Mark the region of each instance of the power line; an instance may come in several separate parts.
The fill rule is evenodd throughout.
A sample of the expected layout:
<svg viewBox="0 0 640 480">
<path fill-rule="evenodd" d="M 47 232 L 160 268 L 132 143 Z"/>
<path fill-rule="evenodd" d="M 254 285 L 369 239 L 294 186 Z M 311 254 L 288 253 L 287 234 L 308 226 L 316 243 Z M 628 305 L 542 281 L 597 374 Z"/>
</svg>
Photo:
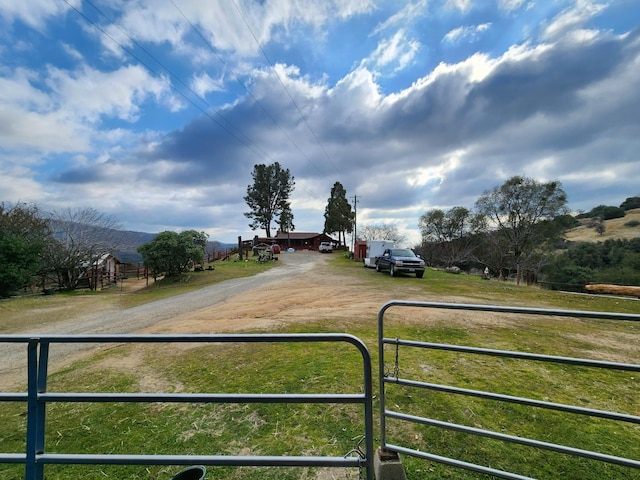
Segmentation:
<svg viewBox="0 0 640 480">
<path fill-rule="evenodd" d="M 280 83 L 308 129 L 318 144 L 328 160 L 340 177 L 341 174 L 336 165 L 309 124 L 306 118 L 300 109 L 297 103 L 287 88 L 277 71 L 274 67 L 273 63 L 267 55 L 260 42 L 254 33 L 246 19 L 246 18 L 238 6 L 235 0 L 232 1 L 232 2 L 255 41 L 263 55 L 273 70 Z"/>
<path fill-rule="evenodd" d="M 191 28 L 207 47 L 218 59 L 224 67 L 260 108 L 263 112 L 281 132 L 286 138 L 318 173 L 322 173 L 319 169 L 316 163 L 311 160 L 301 148 L 282 127 L 275 118 L 271 115 L 258 98 L 256 98 L 248 87 L 240 80 L 238 75 L 234 71 L 225 61 L 222 57 L 180 8 L 176 5 L 174 1 L 170 0 L 173 6 L 190 26 Z M 319 199 L 319 197 L 304 187 L 301 187 L 315 199 Z"/>
<path fill-rule="evenodd" d="M 101 27 L 86 15 L 80 11 L 66 0 L 63 0 L 67 5 L 99 31 L 111 40 L 152 74 L 161 80 L 193 106 L 228 133 L 240 143 L 253 152 L 255 155 L 264 160 L 270 158 L 264 151 L 260 152 L 251 143 L 249 139 L 245 140 L 241 139 L 232 131 L 213 117 L 177 88 L 164 77 L 154 70 L 132 51 L 120 43 Z M 134 44 L 140 48 L 159 65 L 167 71 L 170 75 L 181 83 L 186 88 L 210 108 L 212 107 L 201 97 L 183 82 L 158 60 L 112 21 L 99 9 L 89 0 L 84 0 L 89 4 L 99 13 L 131 40 Z M 215 113 L 224 119 L 221 114 L 212 108 Z M 227 119 L 224 120 L 232 125 Z"/>
<path fill-rule="evenodd" d="M 263 105 L 253 94 L 249 88 L 245 85 L 228 65 L 217 51 L 201 33 L 190 20 L 174 2 L 173 0 L 170 0 L 172 4 L 194 31 L 202 40 L 205 44 L 219 60 L 222 64 L 231 74 L 238 84 L 244 88 L 244 89 L 254 101 L 279 129 L 291 144 L 293 144 L 302 155 L 309 160 L 306 156 L 304 152 L 279 124 L 275 118 L 269 113 Z"/>
</svg>

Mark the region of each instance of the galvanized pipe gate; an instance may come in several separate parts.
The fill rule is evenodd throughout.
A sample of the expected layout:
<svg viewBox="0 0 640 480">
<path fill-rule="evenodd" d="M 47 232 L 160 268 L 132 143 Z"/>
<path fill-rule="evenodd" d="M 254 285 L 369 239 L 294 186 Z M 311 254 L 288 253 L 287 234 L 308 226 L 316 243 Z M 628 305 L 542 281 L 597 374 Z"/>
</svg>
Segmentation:
<svg viewBox="0 0 640 480">
<path fill-rule="evenodd" d="M 343 467 L 356 468 L 366 472 L 367 480 L 373 480 L 373 409 L 372 366 L 369 352 L 363 342 L 352 335 L 342 334 L 246 334 L 242 335 L 58 335 L 36 336 L 0 335 L 0 343 L 26 344 L 28 358 L 27 393 L 0 393 L 0 402 L 26 402 L 27 408 L 26 453 L 0 453 L 0 463 L 25 464 L 25 480 L 43 480 L 45 465 L 60 464 L 167 465 L 246 466 L 322 467 Z M 124 455 L 62 454 L 48 453 L 45 442 L 46 405 L 56 402 L 72 403 L 85 402 L 148 402 L 203 403 L 275 403 L 354 404 L 362 406 L 364 452 L 358 445 L 355 456 L 244 456 L 218 455 Z M 69 343 L 118 343 L 170 343 L 257 343 L 342 342 L 354 346 L 360 353 L 362 360 L 362 391 L 351 394 L 242 394 L 200 393 L 192 394 L 170 393 L 59 393 L 46 391 L 50 349 L 54 344 Z"/>
<path fill-rule="evenodd" d="M 405 446 L 392 444 L 387 441 L 387 419 L 395 419 L 411 423 L 431 426 L 439 428 L 531 447 L 623 466 L 639 470 L 636 474 L 640 475 L 640 461 L 516 436 L 403 413 L 388 409 L 386 403 L 386 385 L 398 385 L 413 388 L 417 391 L 434 391 L 504 402 L 592 417 L 604 418 L 639 425 L 640 416 L 593 409 L 544 401 L 416 381 L 400 377 L 398 363 L 398 349 L 402 347 L 446 351 L 560 364 L 640 373 L 640 365 L 564 357 L 435 343 L 427 341 L 384 337 L 385 314 L 390 308 L 404 307 L 481 312 L 507 313 L 529 316 L 551 316 L 639 322 L 640 315 L 581 311 L 558 310 L 480 305 L 428 302 L 390 301 L 382 307 L 378 316 L 380 426 L 381 448 L 388 451 L 404 454 L 468 470 L 513 480 L 532 479 L 521 475 L 409 448 Z M 395 367 L 389 369 L 385 357 L 385 346 L 393 346 Z M 640 387 L 636 398 L 640 400 Z"/>
<path fill-rule="evenodd" d="M 27 392 L 0 393 L 0 402 L 25 402 L 27 406 L 26 453 L 0 453 L 0 463 L 25 464 L 26 480 L 43 480 L 45 465 L 62 464 L 175 465 L 323 467 L 352 467 L 366 473 L 366 479 L 373 480 L 374 472 L 372 367 L 369 353 L 363 342 L 354 336 L 343 334 L 252 334 L 246 335 L 58 335 L 36 336 L 0 335 L 0 343 L 26 344 L 28 361 Z M 296 456 L 161 455 L 104 455 L 47 453 L 45 441 L 46 405 L 57 402 L 162 402 L 193 403 L 291 403 L 356 404 L 362 407 L 364 452 L 358 450 L 356 456 L 332 457 Z M 184 394 L 164 393 L 59 393 L 47 391 L 50 347 L 63 343 L 166 343 L 170 342 L 222 343 L 343 342 L 355 346 L 362 358 L 362 392 L 351 394 L 239 394 L 209 393 Z M 640 472 L 640 461 L 471 427 L 388 409 L 386 405 L 386 388 L 392 384 L 424 391 L 435 391 L 564 412 L 640 425 L 640 416 L 576 406 L 423 382 L 401 377 L 398 368 L 389 369 L 385 357 L 385 346 L 392 346 L 397 357 L 399 348 L 436 350 L 584 367 L 640 373 L 640 365 L 454 345 L 429 342 L 424 339 L 385 338 L 385 314 L 389 309 L 399 307 L 507 313 L 528 316 L 551 316 L 640 322 L 640 316 L 607 313 L 429 302 L 392 301 L 382 306 L 378 316 L 380 430 L 380 450 L 398 453 L 502 478 L 522 480 L 528 477 L 391 443 L 387 441 L 387 418 L 444 429 L 623 466 Z"/>
</svg>

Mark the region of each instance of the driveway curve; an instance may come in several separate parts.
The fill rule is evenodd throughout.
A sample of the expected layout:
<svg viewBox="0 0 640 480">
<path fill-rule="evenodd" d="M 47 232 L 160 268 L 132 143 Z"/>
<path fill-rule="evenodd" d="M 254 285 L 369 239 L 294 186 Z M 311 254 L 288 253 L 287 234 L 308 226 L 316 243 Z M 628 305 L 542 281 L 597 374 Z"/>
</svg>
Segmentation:
<svg viewBox="0 0 640 480">
<path fill-rule="evenodd" d="M 253 276 L 233 279 L 182 294 L 121 310 L 96 313 L 78 316 L 50 325 L 44 325 L 37 331 L 27 331 L 15 334 L 19 336 L 39 336 L 51 334 L 127 334 L 149 330 L 154 330 L 155 325 L 189 313 L 211 308 L 228 301 L 234 297 L 250 295 L 252 291 L 272 287 L 284 281 L 300 281 L 307 273 L 325 263 L 326 257 L 316 252 L 300 251 L 280 254 L 277 266 Z M 26 349 L 24 344 L 2 344 L 0 351 L 0 390 L 17 381 L 26 381 Z M 51 351 L 51 360 L 54 365 L 58 364 L 62 359 L 80 351 L 95 347 L 95 345 L 71 344 L 59 344 Z"/>
</svg>

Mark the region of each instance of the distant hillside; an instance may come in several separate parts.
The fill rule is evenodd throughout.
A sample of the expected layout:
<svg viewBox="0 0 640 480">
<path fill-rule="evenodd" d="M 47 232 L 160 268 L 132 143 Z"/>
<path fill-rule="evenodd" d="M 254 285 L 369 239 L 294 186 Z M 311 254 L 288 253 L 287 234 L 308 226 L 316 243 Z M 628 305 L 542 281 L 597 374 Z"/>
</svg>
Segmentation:
<svg viewBox="0 0 640 480">
<path fill-rule="evenodd" d="M 117 244 L 121 247 L 114 253 L 120 262 L 135 264 L 142 262 L 142 256 L 137 252 L 137 248 L 143 244 L 151 241 L 157 234 L 153 234 L 141 232 L 127 231 L 117 231 Z M 236 244 L 228 244 L 215 241 L 208 241 L 207 251 L 219 250 L 224 249 L 233 248 Z"/>
<path fill-rule="evenodd" d="M 569 230 L 565 236 L 566 240 L 577 242 L 601 242 L 610 239 L 630 239 L 640 237 L 640 208 L 626 211 L 626 215 L 621 218 L 617 218 L 604 221 L 605 227 L 605 231 L 602 235 L 598 234 L 594 228 L 590 228 L 584 225 Z M 637 226 L 624 226 L 631 221 L 633 223 L 638 222 Z M 587 220 L 583 219 L 582 222 L 587 224 Z"/>
<path fill-rule="evenodd" d="M 152 240 L 157 235 L 142 232 L 126 231 L 117 231 L 117 244 L 121 247 L 115 253 L 116 257 L 122 262 L 136 264 L 142 261 L 142 257 L 137 251 L 137 247 Z"/>
</svg>

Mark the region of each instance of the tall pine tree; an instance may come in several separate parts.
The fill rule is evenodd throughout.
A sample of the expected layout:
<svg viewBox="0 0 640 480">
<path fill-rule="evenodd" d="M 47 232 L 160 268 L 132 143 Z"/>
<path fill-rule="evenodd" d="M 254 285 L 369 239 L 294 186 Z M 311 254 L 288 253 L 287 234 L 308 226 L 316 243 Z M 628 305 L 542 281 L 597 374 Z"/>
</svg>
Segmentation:
<svg viewBox="0 0 640 480">
<path fill-rule="evenodd" d="M 355 215 L 346 197 L 346 191 L 340 182 L 336 182 L 332 188 L 330 197 L 327 204 L 324 215 L 325 219 L 324 232 L 328 234 L 337 232 L 340 245 L 346 245 L 346 233 L 351 233 L 353 230 L 353 224 Z"/>
</svg>

